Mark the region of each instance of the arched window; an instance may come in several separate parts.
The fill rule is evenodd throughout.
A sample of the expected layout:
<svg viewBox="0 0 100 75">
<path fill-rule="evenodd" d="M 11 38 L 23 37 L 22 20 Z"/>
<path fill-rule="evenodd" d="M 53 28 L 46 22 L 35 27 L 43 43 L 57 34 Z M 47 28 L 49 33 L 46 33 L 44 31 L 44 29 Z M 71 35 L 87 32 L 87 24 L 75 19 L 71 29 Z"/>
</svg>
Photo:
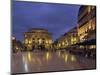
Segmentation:
<svg viewBox="0 0 100 75">
<path fill-rule="evenodd" d="M 25 39 L 25 44 L 28 44 L 28 39 Z"/>
<path fill-rule="evenodd" d="M 42 43 L 42 39 L 40 39 L 42 38 L 38 39 L 40 45 Z"/>
</svg>

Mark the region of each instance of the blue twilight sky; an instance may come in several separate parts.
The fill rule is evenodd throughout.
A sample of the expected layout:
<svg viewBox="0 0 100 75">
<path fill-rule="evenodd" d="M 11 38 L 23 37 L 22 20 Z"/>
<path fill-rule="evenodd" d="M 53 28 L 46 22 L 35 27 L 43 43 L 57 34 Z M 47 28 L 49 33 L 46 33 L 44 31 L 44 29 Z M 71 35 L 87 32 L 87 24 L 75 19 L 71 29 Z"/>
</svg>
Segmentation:
<svg viewBox="0 0 100 75">
<path fill-rule="evenodd" d="M 44 28 L 48 30 L 52 35 L 53 39 L 55 40 L 61 36 L 63 34 L 69 30 L 73 27 L 77 25 L 77 19 L 78 11 L 80 6 L 79 5 L 63 4 L 54 4 L 46 3 L 32 2 L 16 1 L 14 0 L 12 6 L 12 36 L 15 36 L 17 39 L 22 41 L 24 37 L 24 32 L 28 31 L 31 28 Z"/>
</svg>

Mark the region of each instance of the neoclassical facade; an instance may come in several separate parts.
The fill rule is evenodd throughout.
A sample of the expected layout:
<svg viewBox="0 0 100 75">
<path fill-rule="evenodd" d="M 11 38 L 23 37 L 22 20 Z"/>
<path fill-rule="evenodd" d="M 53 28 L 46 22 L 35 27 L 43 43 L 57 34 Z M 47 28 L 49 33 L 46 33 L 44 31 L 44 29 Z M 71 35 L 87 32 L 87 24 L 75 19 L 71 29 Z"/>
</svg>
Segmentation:
<svg viewBox="0 0 100 75">
<path fill-rule="evenodd" d="M 79 42 L 83 42 L 88 40 L 95 39 L 96 35 L 96 7 L 94 6 L 81 6 L 79 10 L 78 17 L 78 32 Z"/>
<path fill-rule="evenodd" d="M 56 48 L 58 49 L 71 47 L 69 46 L 76 44 L 78 40 L 76 39 L 78 38 L 77 35 L 77 27 L 74 27 L 71 29 L 63 35 L 58 39 L 56 41 Z"/>
<path fill-rule="evenodd" d="M 24 33 L 24 44 L 27 49 L 28 50 L 41 49 L 41 50 L 44 49 L 45 50 L 46 49 L 47 50 L 52 49 L 52 45 L 53 41 L 51 35 L 48 31 L 48 30 L 40 28 L 33 28 L 31 29 L 27 32 Z"/>
</svg>

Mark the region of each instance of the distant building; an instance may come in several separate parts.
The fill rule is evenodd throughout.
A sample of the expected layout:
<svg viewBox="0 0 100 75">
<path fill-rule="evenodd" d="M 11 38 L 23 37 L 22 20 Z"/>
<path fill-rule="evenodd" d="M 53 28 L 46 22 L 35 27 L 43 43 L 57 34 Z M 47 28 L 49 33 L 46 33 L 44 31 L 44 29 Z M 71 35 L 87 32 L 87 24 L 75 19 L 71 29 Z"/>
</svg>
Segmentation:
<svg viewBox="0 0 100 75">
<path fill-rule="evenodd" d="M 75 27 L 71 29 L 63 35 L 58 39 L 56 41 L 56 48 L 58 49 L 70 47 L 72 45 L 76 44 L 78 40 L 77 39 L 77 27 Z"/>
<path fill-rule="evenodd" d="M 24 33 L 24 44 L 27 50 L 42 49 L 40 50 L 45 49 L 51 49 L 52 47 L 53 40 L 52 39 L 51 35 L 48 31 L 48 30 L 40 28 L 33 28 L 31 29 L 27 32 Z"/>
<path fill-rule="evenodd" d="M 21 51 L 19 52 L 23 51 L 24 48 L 22 43 L 21 42 L 21 41 L 15 39 L 17 38 L 13 37 L 11 38 L 12 42 L 12 52 L 15 53 Z"/>
<path fill-rule="evenodd" d="M 81 6 L 79 10 L 78 17 L 78 32 L 79 42 L 83 42 L 87 40 L 95 39 L 96 37 L 96 7 L 94 6 Z"/>
<path fill-rule="evenodd" d="M 11 37 L 12 47 L 11 53 L 12 51 L 14 54 L 16 47 L 16 38 L 15 37 Z"/>
</svg>

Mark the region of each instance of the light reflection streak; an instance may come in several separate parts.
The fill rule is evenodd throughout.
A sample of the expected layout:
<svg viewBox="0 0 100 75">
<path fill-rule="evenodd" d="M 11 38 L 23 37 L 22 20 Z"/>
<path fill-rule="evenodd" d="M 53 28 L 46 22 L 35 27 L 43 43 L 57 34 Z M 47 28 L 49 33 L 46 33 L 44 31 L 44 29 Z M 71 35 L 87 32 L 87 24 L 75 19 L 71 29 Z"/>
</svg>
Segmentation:
<svg viewBox="0 0 100 75">
<path fill-rule="evenodd" d="M 65 62 L 69 61 L 68 60 L 68 55 L 65 55 Z"/>
<path fill-rule="evenodd" d="M 28 72 L 28 67 L 27 63 L 24 63 L 24 67 L 26 72 Z"/>
<path fill-rule="evenodd" d="M 28 54 L 28 58 L 30 62 L 32 61 L 32 57 L 30 51 Z"/>
<path fill-rule="evenodd" d="M 23 54 L 22 58 L 25 71 L 28 72 L 28 63 L 27 59 Z"/>
<path fill-rule="evenodd" d="M 73 62 L 76 61 L 76 57 L 74 55 L 70 55 L 69 53 L 65 51 L 64 53 L 61 53 L 61 51 L 58 51 L 57 54 L 58 57 L 64 60 L 65 64 L 66 63 L 69 61 Z"/>
<path fill-rule="evenodd" d="M 61 56 L 61 52 L 59 50 L 58 54 L 59 58 Z"/>
<path fill-rule="evenodd" d="M 47 65 L 42 62 L 46 62 L 48 64 L 50 60 L 51 58 L 52 60 L 51 56 L 52 58 L 52 54 L 50 52 L 46 52 L 45 55 L 44 54 L 41 58 L 36 54 L 37 55 L 33 55 L 29 52 L 26 56 L 24 54 L 23 57 L 23 65 L 26 73 L 27 72 L 28 72 L 29 69 L 28 66 L 29 68 L 28 64 L 32 63 L 34 65 L 38 65 L 38 67 L 42 66 L 43 65 Z M 71 55 L 67 52 L 63 52 L 59 51 L 58 53 L 57 51 L 57 57 L 58 55 L 59 59 L 63 59 L 63 61 L 67 64 L 69 61 L 72 62 L 76 61 L 76 57 L 73 55 Z M 43 58 L 44 58 L 44 59 L 43 60 Z"/>
<path fill-rule="evenodd" d="M 76 61 L 76 59 L 74 55 L 71 56 L 71 61 L 74 62 L 72 61 Z"/>
<path fill-rule="evenodd" d="M 62 58 L 64 58 L 64 54 L 62 54 Z"/>
<path fill-rule="evenodd" d="M 48 62 L 51 58 L 51 56 L 50 52 L 46 52 L 46 53 L 45 57 Z"/>
<path fill-rule="evenodd" d="M 48 61 L 49 57 L 49 52 L 47 52 L 46 54 L 46 58 Z"/>
<path fill-rule="evenodd" d="M 42 64 L 40 58 L 37 56 L 32 56 L 31 52 L 29 52 L 27 56 L 27 57 L 30 62 L 34 62 L 34 64 L 42 65 L 40 64 Z"/>
<path fill-rule="evenodd" d="M 57 51 L 56 53 L 58 57 L 61 57 L 61 51 Z"/>
</svg>

